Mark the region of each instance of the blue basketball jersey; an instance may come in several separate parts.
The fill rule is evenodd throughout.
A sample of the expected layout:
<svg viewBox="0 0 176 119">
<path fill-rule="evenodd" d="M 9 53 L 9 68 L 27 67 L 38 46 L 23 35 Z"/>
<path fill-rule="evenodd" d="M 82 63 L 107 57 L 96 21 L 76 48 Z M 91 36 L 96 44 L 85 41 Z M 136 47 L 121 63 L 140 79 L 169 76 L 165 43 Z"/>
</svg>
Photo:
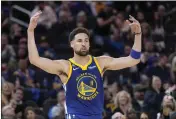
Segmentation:
<svg viewBox="0 0 176 119">
<path fill-rule="evenodd" d="M 66 84 L 63 85 L 66 95 L 66 100 L 65 107 L 67 116 L 68 115 L 74 115 L 72 116 L 79 115 L 89 116 L 94 115 L 98 115 L 101 117 L 103 110 L 104 98 L 103 79 L 102 79 L 100 66 L 99 66 L 97 61 L 94 57 L 90 56 L 89 55 L 90 59 L 86 66 L 83 66 L 79 64 L 78 64 L 71 59 L 69 59 L 70 63 L 70 69 L 69 78 Z"/>
</svg>

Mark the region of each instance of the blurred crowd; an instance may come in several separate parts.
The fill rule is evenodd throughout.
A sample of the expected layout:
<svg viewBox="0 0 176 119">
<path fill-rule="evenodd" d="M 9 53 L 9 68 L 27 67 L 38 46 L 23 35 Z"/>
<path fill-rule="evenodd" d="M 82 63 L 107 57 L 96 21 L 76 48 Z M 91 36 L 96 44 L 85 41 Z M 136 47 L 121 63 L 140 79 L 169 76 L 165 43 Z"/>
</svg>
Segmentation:
<svg viewBox="0 0 176 119">
<path fill-rule="evenodd" d="M 90 54 L 95 56 L 106 55 L 114 57 L 119 57 L 128 56 L 133 45 L 134 37 L 125 21 L 131 14 L 140 22 L 142 30 L 142 49 L 141 62 L 136 66 L 117 71 L 106 71 L 104 75 L 104 85 L 105 101 L 104 106 L 103 119 L 176 119 L 176 33 L 176 22 L 175 2 L 88 2 L 70 2 L 66 1 L 60 2 L 40 2 L 11 2 L 3 1 L 1 8 L 1 76 L 2 92 L 1 107 L 3 119 L 65 119 L 64 110 L 65 95 L 59 77 L 47 73 L 40 69 L 35 67 L 29 63 L 27 47 L 27 28 L 19 23 L 11 21 L 11 14 L 14 12 L 14 16 L 29 24 L 30 18 L 25 18 L 23 13 L 11 10 L 13 5 L 18 5 L 30 11 L 32 16 L 38 9 L 43 12 L 39 20 L 38 25 L 35 31 L 35 38 L 38 50 L 40 56 L 52 59 L 67 59 L 73 56 L 73 52 L 69 45 L 68 38 L 69 33 L 75 28 L 81 26 L 87 28 L 91 34 L 91 47 Z"/>
</svg>

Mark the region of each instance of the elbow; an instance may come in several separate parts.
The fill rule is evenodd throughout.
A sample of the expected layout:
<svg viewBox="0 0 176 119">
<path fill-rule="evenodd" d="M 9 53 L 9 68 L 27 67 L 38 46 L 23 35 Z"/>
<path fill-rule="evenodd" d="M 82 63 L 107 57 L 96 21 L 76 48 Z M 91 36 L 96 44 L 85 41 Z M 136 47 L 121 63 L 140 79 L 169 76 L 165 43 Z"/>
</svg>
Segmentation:
<svg viewBox="0 0 176 119">
<path fill-rule="evenodd" d="M 131 66 L 134 66 L 140 63 L 141 59 L 140 61 L 140 57 L 139 59 L 135 59 L 131 57 L 130 56 L 131 62 Z"/>
<path fill-rule="evenodd" d="M 133 59 L 134 61 L 133 62 L 133 66 L 134 66 L 140 63 L 140 59 Z"/>
<path fill-rule="evenodd" d="M 140 59 L 136 59 L 135 65 L 139 64 L 141 60 Z"/>
<path fill-rule="evenodd" d="M 29 62 L 34 65 L 35 64 L 35 60 L 31 58 L 29 58 Z"/>
<path fill-rule="evenodd" d="M 37 59 L 38 58 L 34 58 L 29 56 L 29 62 L 34 65 L 36 65 Z"/>
</svg>

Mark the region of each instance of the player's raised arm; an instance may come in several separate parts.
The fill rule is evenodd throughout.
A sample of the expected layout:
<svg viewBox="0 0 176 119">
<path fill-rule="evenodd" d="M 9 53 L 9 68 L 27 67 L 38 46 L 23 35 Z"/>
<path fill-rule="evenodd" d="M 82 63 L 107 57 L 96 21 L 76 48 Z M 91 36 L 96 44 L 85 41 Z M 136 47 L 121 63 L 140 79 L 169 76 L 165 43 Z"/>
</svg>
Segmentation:
<svg viewBox="0 0 176 119">
<path fill-rule="evenodd" d="M 34 29 L 36 28 L 38 19 L 39 19 L 39 17 L 42 12 L 40 11 L 36 13 L 31 17 L 29 26 L 27 31 L 28 37 L 28 45 L 29 59 L 30 63 L 36 66 L 49 73 L 54 74 L 58 74 L 60 72 L 65 72 L 65 67 L 68 68 L 69 65 L 66 64 L 69 63 L 64 60 L 55 61 L 45 58 L 43 58 L 39 56 L 35 42 L 34 33 Z M 65 64 L 66 66 L 64 66 Z"/>
<path fill-rule="evenodd" d="M 99 61 L 101 68 L 103 71 L 108 70 L 116 70 L 125 68 L 133 66 L 139 63 L 140 62 L 141 46 L 141 28 L 140 24 L 134 17 L 130 16 L 130 20 L 133 22 L 131 24 L 127 19 L 127 22 L 130 26 L 133 33 L 135 33 L 135 37 L 134 44 L 131 51 L 130 55 L 126 57 L 117 58 L 113 58 L 108 56 L 97 57 L 98 62 Z"/>
</svg>

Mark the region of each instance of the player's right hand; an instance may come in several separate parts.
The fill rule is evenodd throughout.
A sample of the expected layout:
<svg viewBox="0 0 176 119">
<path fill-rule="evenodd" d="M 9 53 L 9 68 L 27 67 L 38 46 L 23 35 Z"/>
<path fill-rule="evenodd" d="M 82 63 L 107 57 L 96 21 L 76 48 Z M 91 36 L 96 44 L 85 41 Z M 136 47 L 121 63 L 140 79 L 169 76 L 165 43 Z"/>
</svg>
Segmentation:
<svg viewBox="0 0 176 119">
<path fill-rule="evenodd" d="M 37 12 L 31 17 L 30 22 L 28 28 L 29 31 L 32 31 L 36 28 L 38 19 L 39 19 L 39 15 L 40 16 L 42 12 L 40 11 Z"/>
</svg>

